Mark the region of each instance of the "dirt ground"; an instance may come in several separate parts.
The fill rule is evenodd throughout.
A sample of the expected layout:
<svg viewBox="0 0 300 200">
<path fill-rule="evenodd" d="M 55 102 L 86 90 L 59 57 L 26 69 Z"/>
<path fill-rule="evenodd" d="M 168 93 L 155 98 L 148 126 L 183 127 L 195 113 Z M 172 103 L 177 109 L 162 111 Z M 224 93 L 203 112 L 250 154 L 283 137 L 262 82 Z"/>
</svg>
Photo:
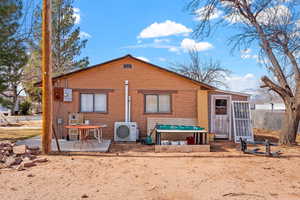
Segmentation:
<svg viewBox="0 0 300 200">
<path fill-rule="evenodd" d="M 243 154 L 237 150 L 237 146 L 228 142 L 215 142 L 211 153 L 153 153 L 153 146 L 114 144 L 109 153 L 82 155 L 57 155 L 47 156 L 50 162 L 41 164 L 23 171 L 16 171 L 12 170 L 0 171 L 0 199 L 11 200 L 27 200 L 44 199 L 48 200 L 105 199 L 132 199 L 175 200 L 179 199 L 230 200 L 259 200 L 263 199 L 300 200 L 300 147 L 278 147 L 283 153 L 281 158 L 273 158 Z M 277 138 L 271 134 L 270 137 Z"/>
</svg>

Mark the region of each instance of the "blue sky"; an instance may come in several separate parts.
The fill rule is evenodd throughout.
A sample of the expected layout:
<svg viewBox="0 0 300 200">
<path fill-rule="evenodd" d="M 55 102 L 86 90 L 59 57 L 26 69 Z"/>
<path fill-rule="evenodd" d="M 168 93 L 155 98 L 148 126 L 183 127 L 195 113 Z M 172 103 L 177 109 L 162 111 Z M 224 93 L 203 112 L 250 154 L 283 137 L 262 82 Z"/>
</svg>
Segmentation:
<svg viewBox="0 0 300 200">
<path fill-rule="evenodd" d="M 221 62 L 221 65 L 229 69 L 234 73 L 228 78 L 229 89 L 237 91 L 245 91 L 252 88 L 257 87 L 259 78 L 262 74 L 266 73 L 264 68 L 258 63 L 257 54 L 253 48 L 242 51 L 230 52 L 231 48 L 228 44 L 228 39 L 235 31 L 231 29 L 221 29 L 210 37 L 203 40 L 198 40 L 192 37 L 192 32 L 198 22 L 195 17 L 183 9 L 187 0 L 125 0 L 75 0 L 75 14 L 77 18 L 77 24 L 81 27 L 82 37 L 88 39 L 87 47 L 82 51 L 82 56 L 88 56 L 92 65 L 128 54 L 146 59 L 152 63 L 165 67 L 170 67 L 170 63 L 179 62 L 183 63 L 188 61 L 187 49 L 191 46 L 196 46 L 203 60 L 213 59 Z"/>
</svg>

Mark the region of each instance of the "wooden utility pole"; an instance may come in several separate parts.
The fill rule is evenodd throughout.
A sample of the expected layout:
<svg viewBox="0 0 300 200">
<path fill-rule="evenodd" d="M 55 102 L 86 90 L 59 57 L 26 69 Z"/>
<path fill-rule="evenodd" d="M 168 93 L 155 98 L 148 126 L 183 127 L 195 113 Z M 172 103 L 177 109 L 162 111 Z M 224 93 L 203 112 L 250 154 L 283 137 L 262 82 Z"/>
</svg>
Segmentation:
<svg viewBox="0 0 300 200">
<path fill-rule="evenodd" d="M 43 111 L 42 120 L 43 120 L 42 125 L 42 153 L 47 154 L 51 151 L 52 131 L 52 73 L 51 50 L 51 0 L 43 0 L 42 23 L 42 113 Z"/>
</svg>

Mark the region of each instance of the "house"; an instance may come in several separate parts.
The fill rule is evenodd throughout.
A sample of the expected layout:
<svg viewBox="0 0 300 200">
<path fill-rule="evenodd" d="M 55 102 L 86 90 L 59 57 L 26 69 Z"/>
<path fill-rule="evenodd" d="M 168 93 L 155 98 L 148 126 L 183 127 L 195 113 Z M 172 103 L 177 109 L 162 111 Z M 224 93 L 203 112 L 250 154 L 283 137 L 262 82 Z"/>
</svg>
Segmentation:
<svg viewBox="0 0 300 200">
<path fill-rule="evenodd" d="M 12 114 L 10 109 L 2 105 L 0 105 L 0 113 L 6 116 L 10 116 Z"/>
<path fill-rule="evenodd" d="M 130 55 L 126 55 L 97 65 L 62 75 L 53 78 L 54 94 L 54 124 L 56 131 L 60 137 L 65 137 L 69 131 L 64 128 L 68 123 L 68 118 L 70 113 L 82 113 L 85 119 L 89 120 L 90 124 L 107 124 L 108 127 L 104 129 L 103 136 L 110 139 L 114 139 L 114 126 L 115 122 L 123 122 L 125 119 L 125 109 L 129 110 L 130 116 L 130 121 L 137 122 L 140 134 L 140 136 L 145 136 L 153 127 L 155 123 L 161 123 L 185 125 L 199 125 L 210 131 L 215 133 L 217 138 L 225 138 L 232 139 L 232 128 L 231 101 L 248 101 L 249 95 L 245 94 L 225 91 L 216 88 L 201 82 L 196 81 L 169 70 L 144 61 Z M 128 93 L 131 101 L 129 109 L 124 101 L 125 94 L 124 85 L 128 82 Z M 60 92 L 63 88 L 65 92 L 63 101 Z"/>
</svg>

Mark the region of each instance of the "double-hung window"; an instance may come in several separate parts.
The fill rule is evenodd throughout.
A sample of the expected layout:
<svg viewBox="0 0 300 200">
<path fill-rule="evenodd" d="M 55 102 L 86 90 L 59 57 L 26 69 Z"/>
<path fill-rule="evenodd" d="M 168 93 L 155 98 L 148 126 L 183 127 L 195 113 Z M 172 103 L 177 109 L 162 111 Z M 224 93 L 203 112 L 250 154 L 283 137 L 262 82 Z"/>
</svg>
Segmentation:
<svg viewBox="0 0 300 200">
<path fill-rule="evenodd" d="M 145 113 L 171 113 L 171 95 L 169 94 L 145 94 Z"/>
<path fill-rule="evenodd" d="M 80 112 L 101 112 L 106 113 L 107 111 L 107 94 L 97 93 L 85 93 L 87 94 L 81 93 L 80 96 Z"/>
</svg>

